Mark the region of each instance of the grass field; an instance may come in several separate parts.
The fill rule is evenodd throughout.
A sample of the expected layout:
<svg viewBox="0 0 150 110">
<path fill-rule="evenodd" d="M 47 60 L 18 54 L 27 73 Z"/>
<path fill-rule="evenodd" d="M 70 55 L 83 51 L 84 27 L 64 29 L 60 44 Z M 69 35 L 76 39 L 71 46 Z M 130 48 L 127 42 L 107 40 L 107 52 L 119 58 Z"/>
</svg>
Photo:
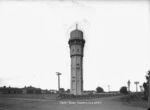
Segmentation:
<svg viewBox="0 0 150 110">
<path fill-rule="evenodd" d="M 118 108 L 121 107 L 117 110 L 122 110 L 123 107 L 128 108 L 125 110 L 145 110 L 146 106 L 144 105 L 146 104 L 145 101 L 142 102 L 138 100 L 134 100 L 129 102 L 129 99 L 132 97 L 129 95 L 121 96 L 115 95 L 101 95 L 101 97 L 90 97 L 90 99 L 87 99 L 86 97 L 79 99 L 81 98 L 66 99 L 62 101 L 74 101 L 72 102 L 79 101 L 92 101 L 90 102 L 97 101 L 101 101 L 102 103 L 103 104 L 95 105 L 87 105 L 85 106 L 84 104 L 77 105 L 77 104 L 70 106 L 72 105 L 63 104 L 59 104 L 60 100 L 58 101 L 56 100 L 57 94 L 0 94 L 0 110 L 81 110 L 79 107 L 79 106 L 83 108 L 85 110 L 84 108 L 86 107 L 87 109 L 88 110 L 99 110 L 97 109 L 105 110 L 109 110 L 113 108 L 113 110 L 116 110 L 117 106 Z M 121 101 L 124 103 L 123 105 L 121 102 Z M 111 99 L 116 98 L 113 100 Z M 91 109 L 88 108 L 91 107 Z M 112 96 L 114 97 L 109 97 Z M 103 98 L 106 97 L 108 98 Z M 131 109 L 132 108 L 134 109 Z"/>
<path fill-rule="evenodd" d="M 137 106 L 143 108 L 147 108 L 147 104 L 148 102 L 142 98 L 145 96 L 141 93 L 133 93 L 135 94 L 131 94 L 121 97 L 120 100 L 122 102 L 126 105 L 133 106 Z"/>
<path fill-rule="evenodd" d="M 35 99 L 56 99 L 57 95 L 58 94 L 0 94 L 0 98 L 22 98 Z"/>
<path fill-rule="evenodd" d="M 59 94 L 0 94 L 0 98 L 20 98 L 35 99 L 49 99 L 53 100 L 54 99 L 55 100 L 58 95 Z M 99 94 L 95 95 L 88 95 L 74 96 L 75 95 L 71 96 L 71 99 L 80 99 L 95 98 L 101 98 L 105 97 L 118 96 L 118 93 L 117 95 L 115 94 Z M 63 98 L 64 99 L 70 99 L 70 95 L 66 95 L 68 96 Z"/>
<path fill-rule="evenodd" d="M 101 104 L 60 104 L 60 101 L 55 100 L 51 100 L 54 99 L 56 95 L 48 94 L 16 94 L 18 95 L 13 94 L 5 95 L 7 94 L 3 95 L 1 95 L 0 100 L 0 110 L 146 110 L 145 108 L 135 107 L 122 104 L 120 101 L 116 101 L 112 99 L 117 99 L 124 96 L 116 96 L 104 98 L 94 98 L 78 100 L 70 99 L 64 100 L 62 101 L 80 102 L 101 102 Z"/>
</svg>

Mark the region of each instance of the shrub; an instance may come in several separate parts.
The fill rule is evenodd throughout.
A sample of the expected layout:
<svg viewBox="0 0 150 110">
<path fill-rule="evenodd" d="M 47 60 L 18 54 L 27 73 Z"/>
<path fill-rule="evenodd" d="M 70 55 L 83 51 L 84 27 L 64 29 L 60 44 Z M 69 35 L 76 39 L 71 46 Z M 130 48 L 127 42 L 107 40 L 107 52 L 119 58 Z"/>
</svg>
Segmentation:
<svg viewBox="0 0 150 110">
<path fill-rule="evenodd" d="M 101 93 L 104 92 L 103 88 L 99 87 L 97 87 L 96 90 L 97 93 Z"/>
<path fill-rule="evenodd" d="M 122 88 L 121 86 L 120 93 L 127 94 L 128 93 L 127 88 L 128 87 L 123 86 Z"/>
</svg>

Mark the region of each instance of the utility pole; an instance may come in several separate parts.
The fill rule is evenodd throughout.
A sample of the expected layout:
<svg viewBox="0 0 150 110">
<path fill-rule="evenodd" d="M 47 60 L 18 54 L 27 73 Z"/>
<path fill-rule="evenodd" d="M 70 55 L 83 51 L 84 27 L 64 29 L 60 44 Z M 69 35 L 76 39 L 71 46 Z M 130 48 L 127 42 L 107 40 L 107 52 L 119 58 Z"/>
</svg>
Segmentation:
<svg viewBox="0 0 150 110">
<path fill-rule="evenodd" d="M 138 86 L 139 82 L 137 81 L 133 83 L 136 84 L 136 92 L 138 92 Z"/>
<path fill-rule="evenodd" d="M 110 92 L 110 85 L 108 85 L 108 92 Z"/>
<path fill-rule="evenodd" d="M 142 85 L 138 86 L 140 87 L 140 91 L 143 92 L 143 86 Z"/>
<path fill-rule="evenodd" d="M 58 75 L 58 90 L 60 93 L 60 77 L 61 73 L 57 72 L 56 71 L 56 75 Z"/>
<path fill-rule="evenodd" d="M 131 83 L 129 79 L 127 83 L 128 85 L 128 90 L 130 93 L 130 83 Z"/>
</svg>

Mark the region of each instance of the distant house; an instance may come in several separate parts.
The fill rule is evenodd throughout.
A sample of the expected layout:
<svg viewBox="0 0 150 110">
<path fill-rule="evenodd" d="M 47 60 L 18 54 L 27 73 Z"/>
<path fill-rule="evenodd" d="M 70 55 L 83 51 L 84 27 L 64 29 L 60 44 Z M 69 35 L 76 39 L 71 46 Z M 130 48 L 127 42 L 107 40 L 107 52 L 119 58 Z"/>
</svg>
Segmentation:
<svg viewBox="0 0 150 110">
<path fill-rule="evenodd" d="M 83 94 L 92 94 L 90 93 L 94 94 L 97 92 L 94 90 L 87 90 L 83 92 L 85 93 Z"/>
<path fill-rule="evenodd" d="M 49 92 L 46 88 L 46 90 L 42 90 L 41 93 L 44 94 L 50 94 L 50 90 Z"/>
<path fill-rule="evenodd" d="M 0 87 L 0 94 L 22 94 L 22 89 L 18 88 L 14 88 L 3 86 L 5 87 Z"/>
<path fill-rule="evenodd" d="M 0 94 L 41 94 L 42 92 L 43 91 L 39 88 L 36 88 L 31 86 L 22 88 L 15 88 L 9 87 L 3 86 L 5 87 L 0 87 Z"/>
<path fill-rule="evenodd" d="M 25 94 L 41 94 L 42 92 L 43 91 L 39 88 L 37 88 L 30 86 L 28 87 L 26 87 L 22 88 L 22 93 Z"/>
<path fill-rule="evenodd" d="M 56 94 L 57 92 L 57 90 L 55 90 L 51 89 L 50 92 L 51 93 L 52 93 Z"/>
<path fill-rule="evenodd" d="M 23 94 L 27 94 L 27 89 L 24 89 L 23 87 L 22 92 Z"/>
</svg>

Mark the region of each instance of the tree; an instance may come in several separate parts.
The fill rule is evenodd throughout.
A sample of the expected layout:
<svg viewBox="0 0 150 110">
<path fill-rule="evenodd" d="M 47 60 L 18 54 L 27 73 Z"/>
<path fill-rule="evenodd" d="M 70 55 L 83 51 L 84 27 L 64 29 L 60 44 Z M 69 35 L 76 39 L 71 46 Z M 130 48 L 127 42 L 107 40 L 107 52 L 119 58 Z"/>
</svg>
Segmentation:
<svg viewBox="0 0 150 110">
<path fill-rule="evenodd" d="M 127 87 L 124 86 L 120 88 L 120 93 L 127 94 L 128 92 L 127 91 Z"/>
<path fill-rule="evenodd" d="M 67 89 L 66 92 L 69 93 L 70 93 L 70 89 Z"/>
<path fill-rule="evenodd" d="M 146 79 L 146 82 L 143 83 L 144 93 L 144 99 L 147 100 L 148 100 L 149 87 L 148 89 L 149 79 L 150 72 L 149 70 L 146 76 L 145 75 Z"/>
<path fill-rule="evenodd" d="M 148 84 L 144 82 L 143 84 L 144 92 L 144 99 L 147 100 L 148 100 Z"/>
<path fill-rule="evenodd" d="M 96 90 L 97 93 L 101 93 L 104 92 L 103 88 L 99 87 L 97 87 Z"/>
</svg>

